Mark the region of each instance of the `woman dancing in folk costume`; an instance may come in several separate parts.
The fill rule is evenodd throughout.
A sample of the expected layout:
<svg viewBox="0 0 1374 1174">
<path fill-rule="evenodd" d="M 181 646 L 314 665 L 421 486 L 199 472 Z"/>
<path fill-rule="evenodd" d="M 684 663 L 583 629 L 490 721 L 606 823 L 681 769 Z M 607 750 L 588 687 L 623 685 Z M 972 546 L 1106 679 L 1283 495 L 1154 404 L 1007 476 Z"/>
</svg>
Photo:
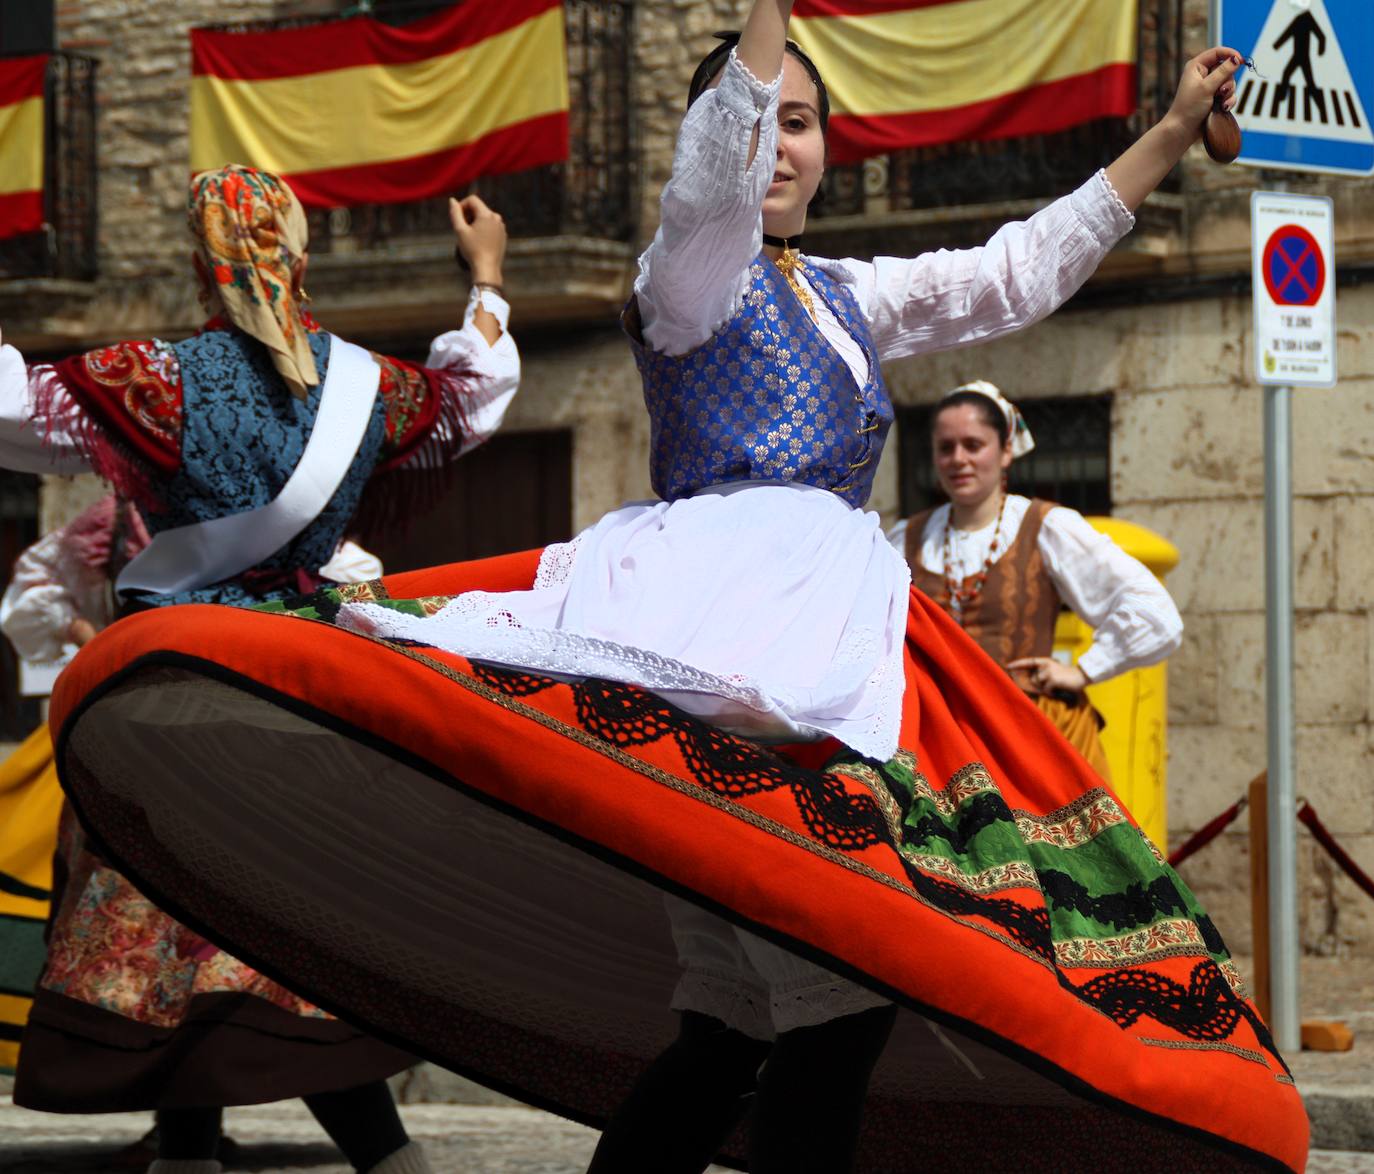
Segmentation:
<svg viewBox="0 0 1374 1174">
<path fill-rule="evenodd" d="M 42 969 L 45 953 L 44 930 L 50 911 L 62 799 L 48 726 L 44 721 L 0 766 L 0 992 L 0 1072 L 15 1072 L 20 1037 Z M 60 664 L 66 647 L 83 645 L 112 619 L 111 581 L 123 564 L 147 544 L 147 532 L 133 507 L 108 494 L 68 523 L 26 548 L 16 561 L 0 605 L 0 627 L 21 659 L 35 666 Z"/>
<path fill-rule="evenodd" d="M 1192 144 L 1216 94 L 1229 101 L 1236 55 L 1216 48 L 1190 62 L 1171 113 L 1104 173 L 981 249 L 868 264 L 811 258 L 792 249 L 824 164 L 825 93 L 785 38 L 790 3 L 758 0 L 737 46 L 705 64 L 627 319 L 645 382 L 658 501 L 618 509 L 562 547 L 389 577 L 361 592 L 325 591 L 285 615 L 184 607 L 155 628 L 136 615 L 93 641 L 64 676 L 53 706 L 64 779 L 83 817 L 140 882 L 267 971 L 460 1072 L 607 1130 L 597 1170 L 694 1170 L 711 1158 L 764 1171 L 860 1170 L 1299 1169 L 1308 1137 L 1301 1101 L 1211 922 L 1094 773 L 1020 691 L 932 601 L 909 589 L 907 567 L 862 507 L 890 415 L 879 360 L 994 337 L 1049 314 L 1130 227 L 1133 208 Z M 165 765 L 192 745 L 275 770 L 211 770 L 190 787 Z"/>
<path fill-rule="evenodd" d="M 935 472 L 949 502 L 899 521 L 889 532 L 890 543 L 906 557 L 915 586 L 939 603 L 1016 682 L 1104 779 L 1111 778 L 1099 735 L 1100 719 L 1084 693 L 1086 686 L 1162 660 L 1178 649 L 1183 623 L 1167 591 L 1149 570 L 1067 507 L 1006 492 L 1006 473 L 1013 460 L 1033 450 L 1035 443 L 1018 409 L 990 382 L 979 380 L 947 392 L 932 417 L 931 440 Z M 1052 658 L 1056 620 L 1065 604 L 1095 630 L 1093 644 L 1074 665 Z"/>
<path fill-rule="evenodd" d="M 82 832 L 64 809 L 48 725 L 44 722 L 0 768 L 0 868 L 9 884 L 0 884 L 0 953 L 5 992 L 3 1024 L 22 1030 L 41 980 L 50 936 L 56 965 L 48 972 L 49 986 L 64 991 L 72 972 L 100 966 L 105 989 L 112 990 L 147 968 L 149 940 L 175 943 L 186 931 L 136 893 L 130 884 L 86 849 Z M 122 568 L 149 543 L 146 529 L 135 507 L 111 494 L 26 549 L 17 559 L 0 607 L 0 629 L 25 661 L 39 666 L 59 664 L 66 648 L 83 646 L 115 618 L 113 584 Z M 345 583 L 365 581 L 382 573 L 379 560 L 355 544 L 344 540 L 319 577 Z M 206 975 L 249 977 L 248 969 L 224 954 L 192 961 Z M 19 1051 L 18 1029 L 9 1050 L 0 1052 L 0 1066 L 13 1072 Z M 181 985 L 185 964 L 158 970 L 158 978 Z M 134 930 L 131 948 L 112 949 L 111 939 L 123 930 Z M 145 1001 L 165 1005 L 181 996 L 165 988 Z M 215 988 L 198 974 L 190 988 L 201 993 Z M 173 1109 L 166 1114 L 172 1130 L 185 1117 Z M 270 989 L 261 976 L 251 976 L 256 992 Z M 50 899 L 59 908 L 49 934 Z M 34 1080 L 34 1066 L 25 1065 L 25 1082 Z M 87 878 L 72 886 L 68 878 Z"/>
<path fill-rule="evenodd" d="M 8 465 L 33 471 L 93 469 L 135 500 L 154 537 L 121 571 L 116 583 L 123 609 L 170 614 L 166 605 L 193 600 L 250 605 L 311 589 L 339 570 L 327 564 L 362 505 L 361 523 L 394 519 L 434 490 L 448 463 L 495 430 L 519 380 L 518 356 L 504 328 L 506 306 L 499 293 L 506 234 L 500 218 L 475 199 L 451 207 L 457 241 L 479 281 L 462 327 L 435 340 L 427 368 L 367 352 L 323 331 L 305 309 L 306 222 L 301 206 L 282 180 L 250 168 L 232 166 L 195 176 L 189 197 L 196 270 L 212 318 L 197 335 L 181 343 L 130 342 L 28 370 L 12 346 L 0 351 L 0 455 Z M 384 1080 L 413 1061 L 408 1054 L 370 1038 L 224 953 L 150 902 L 100 857 L 79 853 L 52 925 L 48 961 L 25 1036 L 15 1098 L 30 1107 L 69 1112 L 157 1109 L 161 1174 L 215 1171 L 221 1106 L 301 1096 L 358 1170 L 428 1170 L 419 1146 L 409 1143 Z M 206 765 L 199 754 L 179 764 L 190 780 Z"/>
</svg>

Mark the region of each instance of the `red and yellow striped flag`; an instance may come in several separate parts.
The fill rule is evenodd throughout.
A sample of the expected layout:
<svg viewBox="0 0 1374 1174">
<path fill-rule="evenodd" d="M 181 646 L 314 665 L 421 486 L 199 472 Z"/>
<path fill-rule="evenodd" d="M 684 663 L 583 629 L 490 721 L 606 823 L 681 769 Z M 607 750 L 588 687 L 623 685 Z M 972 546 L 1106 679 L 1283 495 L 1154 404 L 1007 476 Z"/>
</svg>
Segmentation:
<svg viewBox="0 0 1374 1174">
<path fill-rule="evenodd" d="M 194 172 L 234 162 L 252 165 L 284 176 L 306 205 L 328 207 L 413 201 L 452 192 L 477 177 L 550 164 L 567 158 L 569 100 L 561 0 L 485 0 L 462 4 L 401 28 L 363 17 L 294 29 L 236 32 L 192 31 L 191 161 Z"/>
<path fill-rule="evenodd" d="M 832 105 L 829 141 L 831 159 L 840 164 L 895 150 L 973 139 L 992 139 L 1051 133 L 1094 119 L 1128 116 L 1136 107 L 1137 4 L 1132 0 L 798 0 L 790 27 L 792 37 L 814 59 L 828 87 Z"/>
<path fill-rule="evenodd" d="M 44 218 L 44 86 L 48 61 L 47 55 L 0 59 L 0 171 L 0 239 L 41 230 Z"/>
</svg>

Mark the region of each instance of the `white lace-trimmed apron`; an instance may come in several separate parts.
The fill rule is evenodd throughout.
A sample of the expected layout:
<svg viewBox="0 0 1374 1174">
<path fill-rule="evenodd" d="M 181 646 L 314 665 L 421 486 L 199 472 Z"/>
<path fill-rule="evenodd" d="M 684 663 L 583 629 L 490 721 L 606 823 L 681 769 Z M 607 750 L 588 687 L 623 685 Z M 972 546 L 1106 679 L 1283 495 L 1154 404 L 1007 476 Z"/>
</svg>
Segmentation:
<svg viewBox="0 0 1374 1174">
<path fill-rule="evenodd" d="M 853 509 L 830 492 L 793 484 L 751 481 L 719 486 L 680 501 L 633 504 L 612 512 L 573 540 L 546 550 L 532 591 L 461 594 L 431 617 L 416 617 L 362 603 L 343 607 L 339 623 L 375 635 L 415 640 L 467 657 L 551 675 L 604 678 L 639 685 L 731 733 L 760 740 L 799 741 L 831 735 L 868 757 L 886 761 L 896 750 L 903 683 L 902 656 L 908 610 L 909 568 L 886 541 L 877 514 Z M 757 1038 L 884 1004 L 885 1000 L 685 902 L 669 898 L 668 908 L 684 972 L 672 1006 L 710 1014 Z"/>
</svg>

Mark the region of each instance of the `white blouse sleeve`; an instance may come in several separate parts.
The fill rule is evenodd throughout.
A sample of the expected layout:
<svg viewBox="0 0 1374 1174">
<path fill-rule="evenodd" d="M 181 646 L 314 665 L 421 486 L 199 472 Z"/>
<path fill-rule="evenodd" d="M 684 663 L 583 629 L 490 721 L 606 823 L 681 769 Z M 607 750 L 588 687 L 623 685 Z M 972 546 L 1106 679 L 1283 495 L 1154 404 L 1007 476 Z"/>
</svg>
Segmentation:
<svg viewBox="0 0 1374 1174">
<path fill-rule="evenodd" d="M 896 522 L 886 533 L 886 537 L 890 545 L 905 559 L 906 555 L 906 545 L 908 526 L 910 519 L 904 517 Z"/>
<path fill-rule="evenodd" d="M 508 328 L 510 308 L 505 299 L 490 290 L 474 287 L 469 297 L 462 328 L 444 333 L 433 340 L 426 366 L 440 370 L 457 367 L 472 371 L 474 380 L 462 402 L 467 428 L 463 443 L 457 455 L 467 452 L 488 440 L 499 428 L 519 386 L 521 371 L 519 352 Z M 496 318 L 503 331 L 495 343 L 489 343 L 474 324 L 474 316 L 479 304 Z M 442 414 L 435 427 L 443 429 L 446 425 Z"/>
<path fill-rule="evenodd" d="M 1096 530 L 1076 511 L 1059 506 L 1046 513 L 1037 544 L 1062 600 L 1095 630 L 1093 642 L 1077 663 L 1091 681 L 1101 681 L 1130 670 L 1159 662 L 1175 652 L 1180 644 L 1184 624 L 1167 590 L 1144 565 L 1123 551 L 1112 539 Z"/>
<path fill-rule="evenodd" d="M 683 354 L 702 344 L 733 316 L 748 285 L 748 269 L 762 248 L 761 206 L 775 170 L 777 155 L 777 107 L 782 75 L 767 85 L 753 76 L 732 51 L 719 84 L 698 97 L 685 116 L 679 133 L 671 177 L 661 196 L 661 221 L 652 243 L 641 257 L 635 291 L 645 343 L 666 354 Z M 756 129 L 759 137 L 751 160 L 750 152 Z"/>
<path fill-rule="evenodd" d="M 23 659 L 37 663 L 53 663 L 61 658 L 68 629 L 79 613 L 73 593 L 60 577 L 58 567 L 63 532 L 59 530 L 45 536 L 22 552 L 15 563 L 10 582 L 0 603 L 0 627 Z"/>
<path fill-rule="evenodd" d="M 47 368 L 36 367 L 31 374 L 18 350 L 7 344 L 0 346 L 0 467 L 22 472 L 72 474 L 89 471 L 89 464 L 74 441 L 59 430 L 46 430 L 34 420 L 36 405 L 36 381 Z M 52 389 L 54 416 L 67 417 L 74 406 L 60 386 Z"/>
<path fill-rule="evenodd" d="M 363 583 L 379 578 L 383 575 L 383 564 L 376 555 L 349 539 L 342 539 L 338 545 L 332 557 L 320 570 L 321 577 L 340 583 L 349 584 Z"/>
<path fill-rule="evenodd" d="M 1131 229 L 1135 221 L 1102 170 L 1082 186 L 1022 221 L 1003 225 L 983 247 L 960 250 L 940 250 L 909 259 L 879 257 L 872 263 L 850 260 L 825 264 L 842 269 L 867 317 L 880 357 L 885 360 L 958 347 L 1011 333 L 1045 318 L 1080 288 L 1112 247 Z"/>
</svg>

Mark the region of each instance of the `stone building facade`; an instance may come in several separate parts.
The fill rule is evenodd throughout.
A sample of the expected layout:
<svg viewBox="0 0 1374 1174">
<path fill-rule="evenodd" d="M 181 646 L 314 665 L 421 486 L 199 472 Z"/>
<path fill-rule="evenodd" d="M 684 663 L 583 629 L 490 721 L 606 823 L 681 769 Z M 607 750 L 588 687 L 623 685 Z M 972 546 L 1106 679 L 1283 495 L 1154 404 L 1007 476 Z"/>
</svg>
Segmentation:
<svg viewBox="0 0 1374 1174">
<path fill-rule="evenodd" d="M 979 348 L 893 363 L 887 375 L 898 406 L 922 404 L 969 378 L 991 378 L 1015 398 L 1111 396 L 1110 489 L 1114 512 L 1156 530 L 1178 546 L 1182 562 L 1168 580 L 1187 621 L 1186 643 L 1169 670 L 1170 838 L 1178 841 L 1236 799 L 1265 762 L 1261 395 L 1251 366 L 1248 195 L 1263 179 L 1252 171 L 1214 167 L 1196 149 L 1185 162 L 1178 190 L 1152 197 L 1133 232 L 1068 308 L 1020 336 Z M 605 19 L 631 20 L 627 116 L 636 169 L 628 231 L 608 240 L 591 228 L 513 242 L 508 273 L 526 378 L 506 426 L 511 433 L 562 432 L 570 444 L 569 506 L 562 528 L 575 530 L 624 500 L 648 496 L 645 421 L 632 362 L 616 325 L 640 249 L 652 232 L 688 77 L 712 30 L 737 25 L 744 5 L 733 0 L 642 0 L 631 7 L 595 5 Z M 1364 868 L 1374 871 L 1374 361 L 1374 188 L 1364 181 L 1297 179 L 1293 188 L 1333 196 L 1337 229 L 1341 383 L 1335 390 L 1299 393 L 1294 408 L 1299 788 Z M 99 276 L 93 281 L 0 280 L 0 321 L 6 337 L 35 357 L 64 353 L 118 337 L 183 336 L 197 324 L 181 214 L 187 173 L 188 28 L 201 23 L 274 18 L 341 6 L 229 0 L 147 4 L 123 0 L 57 0 L 58 47 L 99 57 Z M 363 247 L 343 237 L 312 257 L 310 285 L 322 321 L 356 340 L 413 354 L 460 313 L 462 295 L 443 236 L 413 237 Z M 991 191 L 967 206 L 831 218 L 814 224 L 807 243 L 818 253 L 904 252 L 972 240 L 1045 200 L 1002 200 Z M 1301 832 L 1302 944 L 1317 952 L 1374 952 L 1374 905 L 1339 874 Z M 1183 868 L 1235 948 L 1250 945 L 1244 821 Z M 891 519 L 899 513 L 898 445 L 885 456 L 872 506 Z M 46 494 L 45 525 L 68 513 L 87 489 L 54 481 Z M 1206 4 L 1185 0 L 1184 44 L 1190 53 L 1206 45 Z"/>
</svg>

